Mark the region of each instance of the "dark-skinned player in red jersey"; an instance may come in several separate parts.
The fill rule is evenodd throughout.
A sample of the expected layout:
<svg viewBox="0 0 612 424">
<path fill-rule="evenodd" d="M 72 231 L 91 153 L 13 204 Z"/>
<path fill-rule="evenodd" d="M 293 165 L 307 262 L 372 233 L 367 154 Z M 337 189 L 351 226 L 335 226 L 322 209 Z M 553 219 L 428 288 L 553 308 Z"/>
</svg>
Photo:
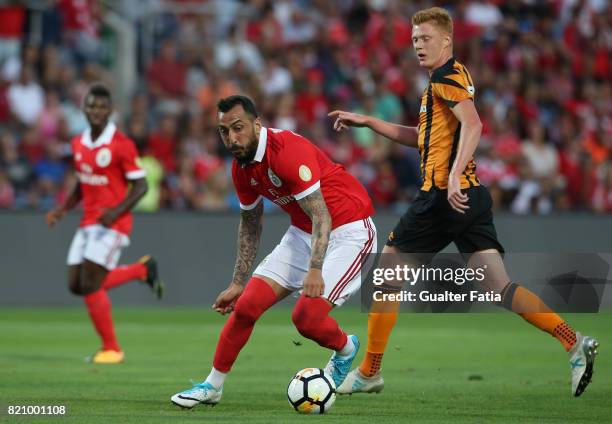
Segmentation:
<svg viewBox="0 0 612 424">
<path fill-rule="evenodd" d="M 63 204 L 49 212 L 46 217 L 48 225 L 52 227 L 82 200 L 84 213 L 80 225 L 74 237 L 68 253 L 68 284 L 71 292 L 84 298 L 91 319 L 102 342 L 101 349 L 95 353 L 91 359 L 94 364 L 115 364 L 123 362 L 124 354 L 116 339 L 111 312 L 111 305 L 107 290 L 135 280 L 146 282 L 160 299 L 164 286 L 159 278 L 156 261 L 147 255 L 135 263 L 117 267 L 122 249 L 128 246 L 132 223 L 131 210 L 147 191 L 145 171 L 139 166 L 137 152 L 133 142 L 118 130 L 110 120 L 112 109 L 112 98 L 109 90 L 101 84 L 93 84 L 85 97 L 84 110 L 89 126 L 84 133 L 75 137 L 71 143 L 74 167 L 78 177 L 77 183 Z"/>
<path fill-rule="evenodd" d="M 172 396 L 172 403 L 189 409 L 200 403 L 215 404 L 220 401 L 226 376 L 249 337 L 257 320 L 267 309 L 295 291 L 303 290 L 292 311 L 292 322 L 303 336 L 334 352 L 325 369 L 339 386 L 346 376 L 359 347 L 357 336 L 346 334 L 329 314 L 333 307 L 341 304 L 360 288 L 363 257 L 376 249 L 376 230 L 370 217 L 374 212 L 370 198 L 360 183 L 307 139 L 293 132 L 263 127 L 253 102 L 245 96 L 231 96 L 218 102 L 218 128 L 225 146 L 234 156 L 232 175 L 241 206 L 236 263 L 231 283 L 218 297 L 212 308 L 222 314 L 232 312 L 220 335 L 210 374 L 205 381 Z M 262 229 L 263 197 L 269 198 L 291 216 L 291 225 L 278 245 L 249 276 L 257 252 Z"/>
</svg>

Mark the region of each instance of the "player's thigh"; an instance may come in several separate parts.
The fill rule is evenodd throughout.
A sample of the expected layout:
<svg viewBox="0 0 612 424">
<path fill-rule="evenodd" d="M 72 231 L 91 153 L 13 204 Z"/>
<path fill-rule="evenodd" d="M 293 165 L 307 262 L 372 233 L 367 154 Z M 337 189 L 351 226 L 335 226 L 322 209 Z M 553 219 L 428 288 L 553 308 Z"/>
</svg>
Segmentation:
<svg viewBox="0 0 612 424">
<path fill-rule="evenodd" d="M 479 186 L 468 190 L 469 204 L 470 208 L 466 214 L 464 219 L 465 225 L 458 231 L 454 240 L 458 249 L 467 259 L 472 253 L 492 249 L 496 250 L 503 255 L 504 249 L 498 239 L 493 220 L 492 205 L 492 200 L 487 188 L 483 186 Z"/>
<path fill-rule="evenodd" d="M 262 260 L 253 273 L 254 275 L 266 277 L 285 289 L 291 291 L 302 289 L 303 281 L 308 271 L 310 258 L 311 254 L 309 242 L 310 235 L 291 225 L 277 246 Z"/>
<path fill-rule="evenodd" d="M 85 259 L 80 268 L 81 273 L 79 283 L 81 294 L 86 295 L 95 292 L 101 288 L 104 280 L 108 274 L 108 270 L 103 266 L 89 260 Z"/>
<path fill-rule="evenodd" d="M 492 248 L 490 249 L 484 249 L 471 254 L 468 263 L 468 267 L 474 269 L 479 269 L 483 270 L 484 278 L 479 284 L 486 290 L 492 290 L 500 294 L 511 280 L 506 270 L 501 254 L 497 249 Z"/>
<path fill-rule="evenodd" d="M 129 245 L 129 238 L 125 235 L 119 232 L 100 225 L 89 226 L 84 228 L 87 234 L 86 242 L 82 258 L 99 265 L 107 270 L 112 270 L 117 266 L 122 250 Z"/>
<path fill-rule="evenodd" d="M 376 228 L 372 220 L 369 218 L 342 226 L 332 232 L 322 271 L 325 286 L 323 297 L 333 304 L 339 306 L 358 290 L 361 285 L 362 275 L 368 272 L 364 267 L 369 254 L 377 251 L 377 235 Z"/>
<path fill-rule="evenodd" d="M 68 285 L 69 289 L 73 294 L 78 295 L 82 294 L 81 291 L 80 284 L 81 268 L 81 265 L 68 265 Z"/>
<path fill-rule="evenodd" d="M 444 201 L 442 192 L 433 189 L 429 192 L 420 192 L 417 197 L 402 217 L 389 235 L 385 245 L 396 248 L 403 253 L 436 253 L 443 249 L 452 241 L 452 237 L 447 230 L 447 224 L 442 218 L 440 212 L 440 204 Z"/>
<path fill-rule="evenodd" d="M 392 270 L 410 268 L 418 268 L 431 262 L 437 253 L 410 253 L 402 252 L 394 246 L 385 245 L 375 265 L 376 271 L 380 273 L 379 276 L 388 276 L 386 270 Z M 390 278 L 383 278 L 382 282 L 378 281 L 374 285 L 374 273 L 364 280 L 372 287 L 366 287 L 361 289 L 370 289 L 376 291 L 381 291 L 386 294 L 397 293 L 404 289 L 405 280 L 396 278 L 396 272 L 392 272 Z M 389 303 L 394 304 L 397 302 L 380 301 L 374 300 L 371 306 L 371 312 L 388 312 L 397 310 L 396 306 L 389 306 Z"/>
</svg>

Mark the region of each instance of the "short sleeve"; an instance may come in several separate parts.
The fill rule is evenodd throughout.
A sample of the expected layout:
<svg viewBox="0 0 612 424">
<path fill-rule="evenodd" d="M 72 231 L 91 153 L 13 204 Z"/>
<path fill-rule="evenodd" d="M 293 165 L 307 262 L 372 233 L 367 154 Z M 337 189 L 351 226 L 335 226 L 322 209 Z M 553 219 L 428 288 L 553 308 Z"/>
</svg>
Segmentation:
<svg viewBox="0 0 612 424">
<path fill-rule="evenodd" d="M 434 96 L 444 101 L 451 108 L 460 102 L 467 99 L 474 100 L 474 88 L 467 76 L 461 73 L 453 73 L 445 75 L 438 75 L 434 72 L 431 79 L 432 88 Z"/>
<path fill-rule="evenodd" d="M 138 154 L 135 146 L 133 142 L 129 139 L 125 141 L 122 147 L 121 160 L 121 167 L 123 172 L 125 176 L 128 180 L 134 180 L 146 177 L 146 172 L 141 166 L 139 162 Z"/>
<path fill-rule="evenodd" d="M 281 150 L 276 158 L 274 165 L 274 171 L 283 183 L 286 184 L 291 194 L 296 200 L 300 200 L 320 188 L 320 183 L 321 173 L 317 155 L 317 150 L 315 146 L 306 139 L 297 135 L 291 135 L 286 138 L 284 146 Z"/>
<path fill-rule="evenodd" d="M 244 175 L 239 173 L 236 162 L 234 160 L 232 167 L 232 178 L 233 182 L 240 204 L 240 208 L 243 210 L 250 210 L 256 207 L 262 199 L 261 195 L 253 190 L 250 185 L 246 183 Z"/>
</svg>

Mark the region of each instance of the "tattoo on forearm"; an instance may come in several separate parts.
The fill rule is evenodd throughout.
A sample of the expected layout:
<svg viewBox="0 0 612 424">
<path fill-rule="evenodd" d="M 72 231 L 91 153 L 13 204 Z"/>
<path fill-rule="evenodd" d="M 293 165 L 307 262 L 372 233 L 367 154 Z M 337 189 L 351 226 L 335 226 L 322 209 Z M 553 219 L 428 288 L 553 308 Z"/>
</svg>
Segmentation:
<svg viewBox="0 0 612 424">
<path fill-rule="evenodd" d="M 236 261 L 233 276 L 233 282 L 244 286 L 246 283 L 258 250 L 262 228 L 263 202 L 260 202 L 256 207 L 250 210 L 241 210 L 240 215 L 241 219 L 239 224 Z"/>
<path fill-rule="evenodd" d="M 331 230 L 332 222 L 324 199 L 319 189 L 313 193 L 298 201 L 301 208 L 310 218 L 312 222 L 311 260 L 310 265 L 311 268 L 322 269 L 324 259 L 327 249 Z"/>
</svg>

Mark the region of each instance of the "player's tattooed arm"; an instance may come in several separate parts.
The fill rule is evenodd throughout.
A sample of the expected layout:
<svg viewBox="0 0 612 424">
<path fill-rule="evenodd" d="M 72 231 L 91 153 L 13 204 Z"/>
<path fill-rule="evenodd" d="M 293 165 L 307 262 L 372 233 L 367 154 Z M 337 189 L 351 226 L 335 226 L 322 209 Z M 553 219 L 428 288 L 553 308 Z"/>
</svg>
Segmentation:
<svg viewBox="0 0 612 424">
<path fill-rule="evenodd" d="M 262 231 L 263 215 L 263 201 L 261 201 L 253 209 L 247 210 L 241 210 L 240 215 L 241 216 L 238 233 L 237 249 L 237 253 L 232 282 L 244 286 L 248 280 L 252 266 L 258 250 Z"/>
<path fill-rule="evenodd" d="M 332 221 L 324 199 L 320 190 L 318 190 L 313 193 L 297 201 L 302 209 L 310 218 L 312 222 L 312 239 L 311 243 L 312 249 L 310 268 L 321 270 L 328 245 L 332 225 Z"/>
</svg>

